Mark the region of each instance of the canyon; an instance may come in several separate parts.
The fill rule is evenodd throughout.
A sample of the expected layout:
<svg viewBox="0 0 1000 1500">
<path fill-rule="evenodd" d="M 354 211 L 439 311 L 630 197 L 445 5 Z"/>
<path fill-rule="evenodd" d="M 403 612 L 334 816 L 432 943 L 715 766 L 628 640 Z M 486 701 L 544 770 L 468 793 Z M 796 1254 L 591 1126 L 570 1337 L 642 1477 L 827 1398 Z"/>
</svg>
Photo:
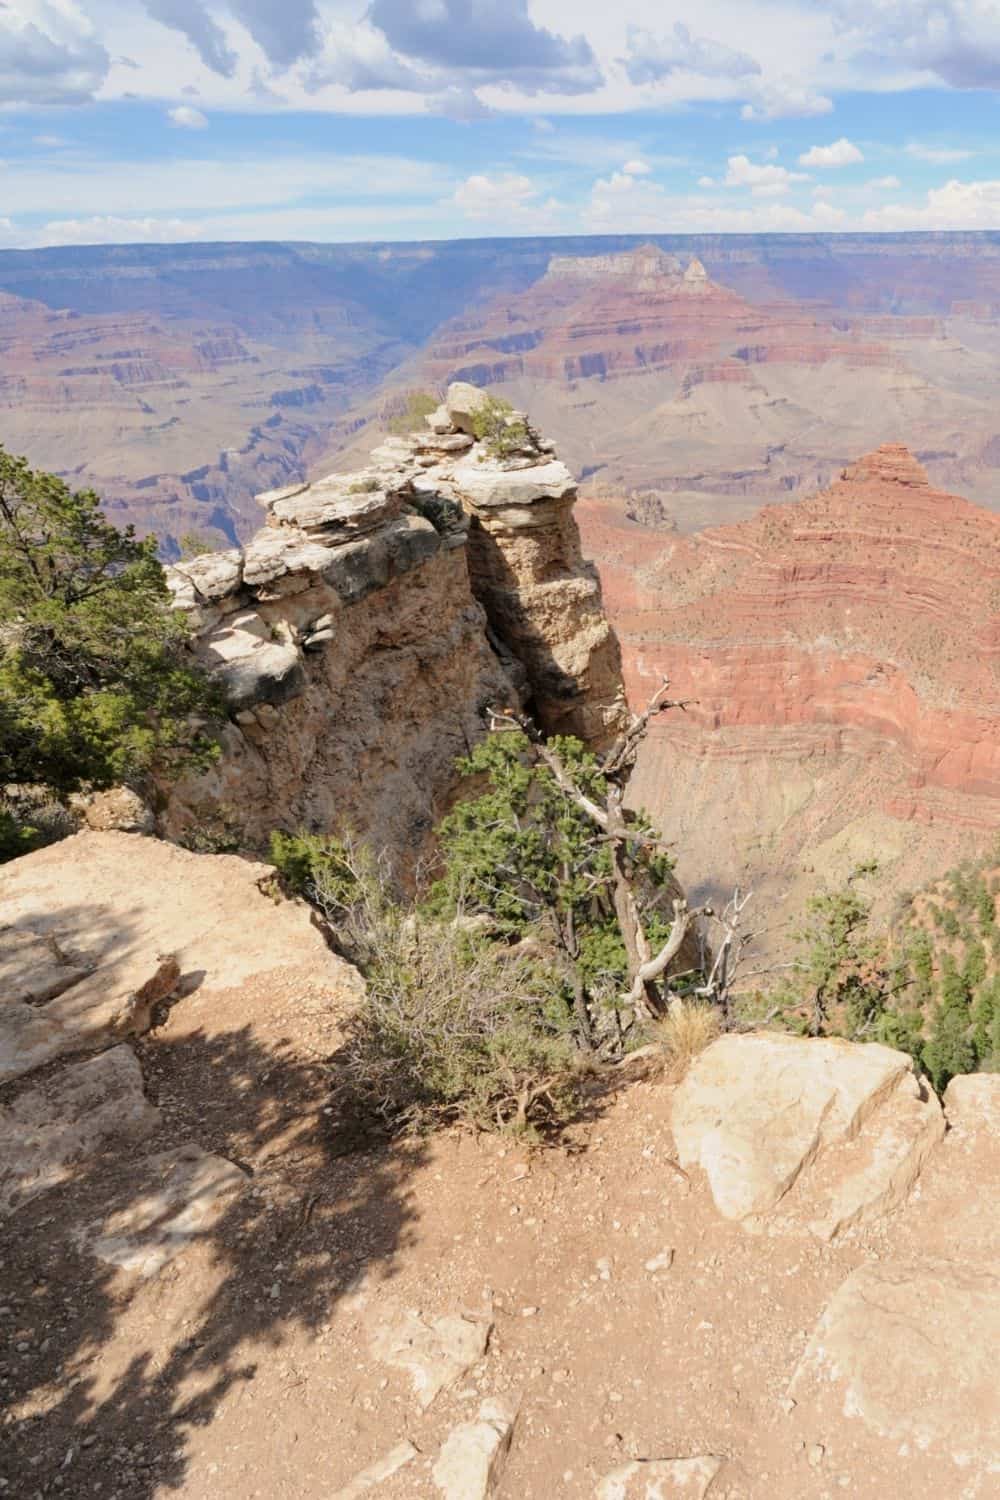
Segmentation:
<svg viewBox="0 0 1000 1500">
<path fill-rule="evenodd" d="M 253 494 L 350 465 L 383 434 L 412 388 L 474 374 L 535 415 L 590 493 L 657 495 L 685 530 L 750 514 L 758 505 L 822 486 L 855 456 L 890 438 L 908 443 L 938 482 L 991 506 L 1000 440 L 987 390 L 1000 362 L 1000 240 L 981 234 L 690 236 L 614 236 L 402 244 L 118 246 L 0 253 L 0 433 L 5 446 L 81 484 L 96 485 L 116 519 L 156 533 L 168 559 L 192 531 L 223 547 L 247 540 L 258 525 Z"/>
<path fill-rule="evenodd" d="M 934 487 L 920 463 L 903 446 L 889 444 L 848 466 L 829 489 L 787 505 L 766 507 L 751 520 L 681 537 L 627 518 L 620 504 L 589 499 L 579 509 L 586 548 L 599 562 L 610 617 L 621 639 L 629 699 L 640 706 L 665 674 L 687 709 L 657 718 L 642 752 L 632 791 L 676 841 L 680 877 L 715 894 L 734 882 L 753 887 L 778 922 L 799 911 L 809 891 L 844 880 L 856 865 L 874 859 L 880 864 L 880 912 L 887 916 L 896 896 L 995 840 L 1000 824 L 1000 516 Z"/>
</svg>

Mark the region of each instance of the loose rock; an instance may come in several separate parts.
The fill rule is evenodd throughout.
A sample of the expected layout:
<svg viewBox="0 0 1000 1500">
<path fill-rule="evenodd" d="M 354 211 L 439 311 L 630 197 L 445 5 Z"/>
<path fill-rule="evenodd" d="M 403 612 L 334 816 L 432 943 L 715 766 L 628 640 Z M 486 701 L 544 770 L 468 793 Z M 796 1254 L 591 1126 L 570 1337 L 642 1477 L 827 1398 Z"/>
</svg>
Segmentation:
<svg viewBox="0 0 1000 1500">
<path fill-rule="evenodd" d="M 482 1402 L 476 1421 L 464 1423 L 453 1429 L 446 1439 L 432 1471 L 434 1483 L 447 1500 L 485 1500 L 495 1492 L 506 1461 L 514 1428 L 516 1413 L 508 1403 L 493 1399 Z"/>
</svg>

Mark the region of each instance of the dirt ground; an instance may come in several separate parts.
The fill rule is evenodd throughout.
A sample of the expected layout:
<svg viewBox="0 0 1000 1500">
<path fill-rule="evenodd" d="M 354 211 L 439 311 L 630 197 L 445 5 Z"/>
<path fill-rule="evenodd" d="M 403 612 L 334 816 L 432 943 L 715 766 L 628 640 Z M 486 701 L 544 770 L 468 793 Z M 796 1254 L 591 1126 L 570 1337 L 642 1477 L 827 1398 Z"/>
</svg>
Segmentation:
<svg viewBox="0 0 1000 1500">
<path fill-rule="evenodd" d="M 709 1500 L 877 1500 L 910 1492 L 946 1500 L 984 1500 L 1000 1494 L 1000 1481 L 903 1450 L 822 1402 L 787 1397 L 789 1379 L 824 1304 L 860 1260 L 923 1241 L 928 1221 L 944 1228 L 956 1205 L 956 1159 L 941 1147 L 912 1202 L 885 1230 L 826 1246 L 810 1239 L 755 1237 L 719 1218 L 704 1182 L 677 1167 L 669 1125 L 671 1086 L 654 1078 L 626 1082 L 553 1146 L 530 1154 L 508 1140 L 456 1131 L 346 1154 L 325 1110 L 338 1021 L 307 970 L 286 969 L 225 992 L 193 993 L 171 1011 L 165 1025 L 137 1045 L 149 1097 L 163 1110 L 160 1131 L 142 1151 L 192 1140 L 238 1164 L 252 1179 L 216 1226 L 150 1279 L 105 1266 L 74 1246 L 72 1230 L 128 1191 L 129 1160 L 109 1159 L 29 1204 L 9 1222 L 0 1254 L 0 1378 L 6 1412 L 0 1432 L 0 1494 L 25 1500 L 57 1495 L 104 1500 L 245 1500 L 332 1500 L 357 1472 L 407 1438 L 419 1456 L 374 1491 L 380 1500 L 438 1496 L 430 1472 L 444 1436 L 494 1393 L 519 1405 L 510 1456 L 497 1492 L 503 1500 L 591 1497 L 600 1478 L 627 1459 L 714 1455 L 724 1459 Z M 373 1356 L 372 1331 L 405 1309 L 483 1319 L 493 1326 L 484 1360 L 421 1412 L 407 1376 Z"/>
</svg>

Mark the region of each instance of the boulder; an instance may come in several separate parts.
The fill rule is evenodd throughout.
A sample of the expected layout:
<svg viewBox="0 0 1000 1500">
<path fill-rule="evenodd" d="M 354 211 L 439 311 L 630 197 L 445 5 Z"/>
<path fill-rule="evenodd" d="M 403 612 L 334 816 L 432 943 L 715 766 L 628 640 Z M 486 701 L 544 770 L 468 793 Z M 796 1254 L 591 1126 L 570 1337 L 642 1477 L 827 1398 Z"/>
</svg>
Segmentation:
<svg viewBox="0 0 1000 1500">
<path fill-rule="evenodd" d="M 154 1006 L 176 989 L 181 974 L 175 958 L 136 953 L 125 956 L 81 977 L 43 1005 L 16 1002 L 0 1003 L 0 1083 L 11 1081 L 63 1056 L 110 1045 L 125 1038 L 149 1030 Z"/>
<path fill-rule="evenodd" d="M 150 1133 L 159 1122 L 159 1112 L 145 1097 L 140 1067 L 129 1046 L 120 1045 L 105 1053 L 72 1066 L 35 1088 L 22 1093 L 8 1107 L 0 1107 L 0 1216 L 9 1214 L 33 1198 L 70 1177 L 74 1167 L 115 1139 L 130 1147 Z"/>
<path fill-rule="evenodd" d="M 193 588 L 197 601 L 216 601 L 239 590 L 242 579 L 243 554 L 239 549 L 205 553 L 191 559 L 179 562 L 168 570 L 168 582 L 175 579 L 177 592 L 183 592 L 185 582 Z"/>
<path fill-rule="evenodd" d="M 410 1377 L 418 1403 L 425 1410 L 442 1390 L 452 1384 L 484 1356 L 492 1326 L 488 1322 L 476 1321 L 454 1314 L 425 1319 L 417 1311 L 408 1310 L 375 1327 L 371 1336 L 371 1349 L 376 1358 L 392 1367 L 405 1371 Z"/>
<path fill-rule="evenodd" d="M 474 434 L 474 416 L 488 403 L 489 397 L 485 391 L 466 382 L 453 382 L 447 389 L 444 405 L 451 425 L 463 433 Z"/>
<path fill-rule="evenodd" d="M 892 1443 L 951 1458 L 962 1467 L 979 1466 L 1000 1473 L 1000 1401 L 998 1397 L 997 1352 L 1000 1347 L 1000 1267 L 965 1265 L 956 1262 L 911 1260 L 867 1263 L 852 1273 L 827 1306 L 792 1377 L 788 1392 L 798 1401 L 811 1392 Z"/>
<path fill-rule="evenodd" d="M 595 1500 L 703 1500 L 722 1465 L 722 1460 L 710 1455 L 684 1459 L 638 1460 L 625 1464 L 608 1475 L 599 1483 L 595 1492 Z"/>
<path fill-rule="evenodd" d="M 348 539 L 378 528 L 399 514 L 401 503 L 399 496 L 386 494 L 381 488 L 369 489 L 364 476 L 335 476 L 311 486 L 294 496 L 276 501 L 270 507 L 272 515 L 283 524 L 295 527 L 308 534 L 321 533 L 330 537 Z M 362 486 L 356 490 L 352 488 L 352 483 Z"/>
<path fill-rule="evenodd" d="M 948 1085 L 943 1098 L 946 1117 L 950 1127 L 965 1134 L 984 1133 L 994 1138 L 1000 1146 L 1000 1073 L 959 1075 L 954 1077 Z"/>
<path fill-rule="evenodd" d="M 418 1451 L 414 1445 L 408 1441 L 404 1440 L 357 1474 L 349 1483 L 334 1494 L 331 1500 L 359 1500 L 418 1456 Z"/>
<path fill-rule="evenodd" d="M 105 1263 L 147 1277 L 155 1274 L 193 1243 L 215 1232 L 247 1180 L 246 1174 L 229 1161 L 206 1152 L 192 1144 L 149 1157 L 137 1165 L 133 1175 L 117 1185 L 116 1193 L 125 1203 L 74 1233 L 78 1246 Z"/>
<path fill-rule="evenodd" d="M 247 545 L 244 556 L 243 576 L 246 584 L 256 590 L 262 590 L 279 581 L 284 584 L 287 575 L 319 573 L 329 558 L 331 549 L 330 544 L 294 526 L 263 527 Z"/>
<path fill-rule="evenodd" d="M 208 665 L 215 670 L 233 711 L 263 703 L 280 704 L 298 695 L 304 686 L 304 673 L 298 649 L 288 641 L 274 641 L 267 623 L 254 611 L 245 611 L 229 617 L 205 638 L 201 647 L 201 655 Z"/>
<path fill-rule="evenodd" d="M 510 1404 L 490 1398 L 481 1404 L 477 1420 L 460 1424 L 451 1431 L 445 1441 L 432 1471 L 433 1482 L 447 1500 L 486 1500 L 495 1493 L 509 1452 L 516 1415 Z"/>
<path fill-rule="evenodd" d="M 21 1001 L 38 1005 L 56 996 L 85 976 L 87 969 L 71 961 L 64 952 L 56 935 L 50 932 L 39 932 L 23 926 L 0 926 L 0 1006 Z"/>
<path fill-rule="evenodd" d="M 435 410 L 425 417 L 425 422 L 430 431 L 436 434 L 448 434 L 454 429 L 450 414 L 446 405 L 442 403 Z"/>
<path fill-rule="evenodd" d="M 560 501 L 575 496 L 575 482 L 571 473 L 561 461 L 553 460 L 516 467 L 505 466 L 498 461 L 488 459 L 481 464 L 475 456 L 456 464 L 453 471 L 453 481 L 460 494 L 475 507 L 487 509 L 501 507 L 529 507 L 541 500 Z"/>
<path fill-rule="evenodd" d="M 928 1154 L 944 1135 L 945 1123 L 938 1099 L 914 1073 L 910 1057 L 883 1046 L 762 1033 L 721 1037 L 696 1059 L 673 1100 L 672 1125 L 681 1165 L 705 1170 L 718 1211 L 750 1229 L 807 1230 L 827 1241 L 848 1227 L 882 1216 L 904 1201 Z"/>
</svg>

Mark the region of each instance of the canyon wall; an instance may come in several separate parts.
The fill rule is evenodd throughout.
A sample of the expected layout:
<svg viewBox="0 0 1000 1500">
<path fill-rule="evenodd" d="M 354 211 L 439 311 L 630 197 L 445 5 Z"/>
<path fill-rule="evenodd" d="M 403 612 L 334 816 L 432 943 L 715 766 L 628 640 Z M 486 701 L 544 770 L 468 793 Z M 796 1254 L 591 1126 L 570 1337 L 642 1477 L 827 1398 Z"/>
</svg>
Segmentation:
<svg viewBox="0 0 1000 1500">
<path fill-rule="evenodd" d="M 365 469 L 264 494 L 268 521 L 243 550 L 206 554 L 169 570 L 176 606 L 189 614 L 200 659 L 218 676 L 232 711 L 216 767 L 173 788 L 163 821 L 168 833 L 190 839 L 237 829 L 241 840 L 262 845 L 272 828 L 354 831 L 406 861 L 420 854 L 456 783 L 454 760 L 485 734 L 487 705 L 524 702 L 548 732 L 574 733 L 599 746 L 618 730 L 624 713 L 618 644 L 603 615 L 597 572 L 583 561 L 572 509 L 577 493 L 570 473 L 529 426 L 516 450 L 500 460 L 467 430 L 480 392 L 455 386 L 423 432 L 385 442 Z"/>
<path fill-rule="evenodd" d="M 993 840 L 1000 825 L 1000 517 L 934 488 L 915 459 L 899 445 L 887 445 L 847 469 L 829 490 L 791 505 L 767 508 L 751 521 L 684 539 L 637 525 L 608 503 L 584 503 L 585 544 L 600 563 L 609 611 L 623 643 L 628 694 L 638 704 L 666 672 L 677 696 L 692 700 L 686 713 L 660 718 L 643 748 L 633 790 L 679 843 L 681 875 L 691 883 L 749 881 L 791 904 L 826 878 L 841 879 L 859 859 L 879 860 L 886 894 L 921 885 L 932 874 Z"/>
</svg>

